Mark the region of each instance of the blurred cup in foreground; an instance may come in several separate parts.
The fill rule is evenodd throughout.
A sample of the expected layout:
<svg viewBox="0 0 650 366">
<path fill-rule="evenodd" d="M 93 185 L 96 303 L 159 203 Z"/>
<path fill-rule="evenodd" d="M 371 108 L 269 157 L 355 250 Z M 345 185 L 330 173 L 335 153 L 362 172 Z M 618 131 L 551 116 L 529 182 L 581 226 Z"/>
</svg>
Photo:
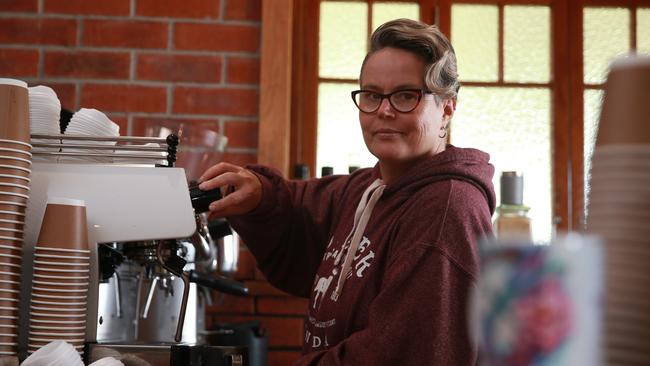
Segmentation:
<svg viewBox="0 0 650 366">
<path fill-rule="evenodd" d="M 479 364 L 483 366 L 515 366 L 534 365 L 539 366 L 600 365 L 602 359 L 601 328 L 602 306 L 602 245 L 598 238 L 571 234 L 548 245 L 533 245 L 519 246 L 485 243 L 481 249 L 481 277 L 472 302 L 472 327 L 480 349 Z"/>
</svg>

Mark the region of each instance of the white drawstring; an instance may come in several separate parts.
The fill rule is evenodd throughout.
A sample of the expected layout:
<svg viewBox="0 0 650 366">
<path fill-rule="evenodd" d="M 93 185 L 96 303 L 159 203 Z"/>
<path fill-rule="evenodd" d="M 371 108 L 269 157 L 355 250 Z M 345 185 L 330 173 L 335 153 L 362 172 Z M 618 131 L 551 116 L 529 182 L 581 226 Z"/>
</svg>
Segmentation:
<svg viewBox="0 0 650 366">
<path fill-rule="evenodd" d="M 376 179 L 364 192 L 355 212 L 353 228 L 344 241 L 344 246 L 350 239 L 350 242 L 338 280 L 336 289 L 332 294 L 332 299 L 337 300 L 341 293 L 345 282 L 351 269 L 352 263 L 364 232 L 374 207 L 381 196 L 386 186 L 381 179 Z M 335 266 L 339 264 L 343 253 L 343 247 L 338 254 L 334 264 Z"/>
</svg>

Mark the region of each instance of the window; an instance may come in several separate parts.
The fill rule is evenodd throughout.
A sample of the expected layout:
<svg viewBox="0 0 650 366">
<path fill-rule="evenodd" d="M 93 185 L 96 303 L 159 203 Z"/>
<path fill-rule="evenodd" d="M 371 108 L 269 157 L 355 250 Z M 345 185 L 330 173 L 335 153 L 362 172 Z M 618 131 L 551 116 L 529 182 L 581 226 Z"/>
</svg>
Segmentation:
<svg viewBox="0 0 650 366">
<path fill-rule="evenodd" d="M 291 106 L 292 128 L 289 162 L 309 164 L 315 177 L 322 165 L 335 165 L 338 173 L 345 173 L 347 166 L 352 164 L 371 165 L 360 137 L 356 111 L 348 92 L 356 88 L 359 68 L 365 51 L 367 36 L 381 22 L 394 17 L 418 17 L 429 24 L 435 22 L 451 38 L 459 57 L 459 70 L 462 83 L 458 110 L 452 123 L 451 142 L 456 145 L 482 148 L 491 153 L 497 167 L 496 184 L 500 170 L 524 170 L 526 190 L 525 203 L 531 206 L 536 240 L 545 240 L 550 237 L 555 224 L 562 230 L 580 229 L 584 218 L 585 194 L 588 190 L 586 175 L 596 130 L 605 72 L 612 57 L 629 52 L 650 52 L 650 7 L 642 0 L 496 0 L 344 1 L 322 0 L 312 2 L 294 1 L 293 71 Z M 354 37 L 357 49 L 346 49 L 336 46 L 336 37 Z M 359 152 L 345 152 L 350 144 L 364 148 Z M 319 44 L 319 33 L 333 29 L 335 36 L 324 35 Z M 344 13 L 333 12 L 336 6 L 347 7 Z M 334 69 L 337 61 L 343 68 Z M 325 51 L 319 51 L 319 47 L 330 47 Z M 330 155 L 322 155 L 327 151 L 335 151 Z"/>
<path fill-rule="evenodd" d="M 494 186 L 500 200 L 500 176 L 502 171 L 519 171 L 524 173 L 524 204 L 531 207 L 529 214 L 532 219 L 533 238 L 537 241 L 549 241 L 552 230 L 552 120 L 551 51 L 550 47 L 551 29 L 550 7 L 546 5 L 501 5 L 451 4 L 451 41 L 457 53 L 461 83 L 457 111 L 451 126 L 451 143 L 463 147 L 473 147 L 490 153 L 495 172 Z"/>
<path fill-rule="evenodd" d="M 369 153 L 364 144 L 358 121 L 358 111 L 351 102 L 350 91 L 357 89 L 360 66 L 367 51 L 369 36 L 378 26 L 391 19 L 402 18 L 420 19 L 420 5 L 416 2 L 322 1 L 320 7 L 318 83 L 316 171 L 314 175 L 318 175 L 323 166 L 333 166 L 335 174 L 346 174 L 350 166 L 374 166 L 377 159 Z"/>
</svg>

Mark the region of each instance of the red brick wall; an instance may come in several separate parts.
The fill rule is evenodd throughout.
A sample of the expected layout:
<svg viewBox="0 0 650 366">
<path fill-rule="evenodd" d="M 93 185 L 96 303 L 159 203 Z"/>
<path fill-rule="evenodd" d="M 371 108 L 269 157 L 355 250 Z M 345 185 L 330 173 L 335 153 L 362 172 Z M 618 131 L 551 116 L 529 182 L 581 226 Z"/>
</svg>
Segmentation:
<svg viewBox="0 0 650 366">
<path fill-rule="evenodd" d="M 121 135 L 141 135 L 146 125 L 171 121 L 191 124 L 197 127 L 221 132 L 229 138 L 225 159 L 238 164 L 253 163 L 257 160 L 261 16 L 261 0 L 1 0 L 0 5 L 0 77 L 11 77 L 25 80 L 31 85 L 45 84 L 54 88 L 64 107 L 74 111 L 83 107 L 100 109 L 121 126 Z M 289 297 L 270 287 L 256 271 L 253 258 L 245 248 L 241 254 L 241 263 L 237 278 L 247 282 L 255 296 L 244 299 L 225 298 L 224 302 L 209 309 L 208 322 L 259 319 L 269 332 L 269 365 L 286 365 L 298 356 L 302 338 L 303 316 L 307 307 L 306 301 Z"/>
</svg>

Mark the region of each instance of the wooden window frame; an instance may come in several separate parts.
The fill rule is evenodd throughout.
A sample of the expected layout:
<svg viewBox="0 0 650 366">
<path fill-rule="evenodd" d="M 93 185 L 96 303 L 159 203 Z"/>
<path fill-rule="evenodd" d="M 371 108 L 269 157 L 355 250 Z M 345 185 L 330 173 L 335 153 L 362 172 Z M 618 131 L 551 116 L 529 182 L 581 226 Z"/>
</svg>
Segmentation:
<svg viewBox="0 0 650 366">
<path fill-rule="evenodd" d="M 313 175 L 316 164 L 316 138 L 318 71 L 319 0 L 262 0 L 262 44 L 260 94 L 260 116 L 258 162 L 278 168 L 288 178 L 292 166 L 298 163 L 307 164 Z M 552 210 L 558 230 L 580 230 L 583 207 L 583 126 L 584 122 L 583 103 L 584 88 L 598 88 L 602 86 L 584 86 L 583 79 L 582 9 L 586 6 L 626 7 L 632 9 L 649 6 L 648 0 L 426 0 L 421 2 L 421 18 L 428 22 L 435 22 L 446 35 L 451 35 L 451 5 L 458 3 L 498 5 L 501 12 L 504 5 L 548 5 L 551 12 L 551 82 L 542 86 L 551 88 L 552 153 L 553 195 Z M 500 77 L 503 71 L 503 27 L 501 27 L 499 45 Z M 631 43 L 634 47 L 636 12 L 631 10 Z M 523 86 L 516 83 L 499 83 L 499 86 Z M 484 87 L 487 83 L 475 83 Z"/>
</svg>

